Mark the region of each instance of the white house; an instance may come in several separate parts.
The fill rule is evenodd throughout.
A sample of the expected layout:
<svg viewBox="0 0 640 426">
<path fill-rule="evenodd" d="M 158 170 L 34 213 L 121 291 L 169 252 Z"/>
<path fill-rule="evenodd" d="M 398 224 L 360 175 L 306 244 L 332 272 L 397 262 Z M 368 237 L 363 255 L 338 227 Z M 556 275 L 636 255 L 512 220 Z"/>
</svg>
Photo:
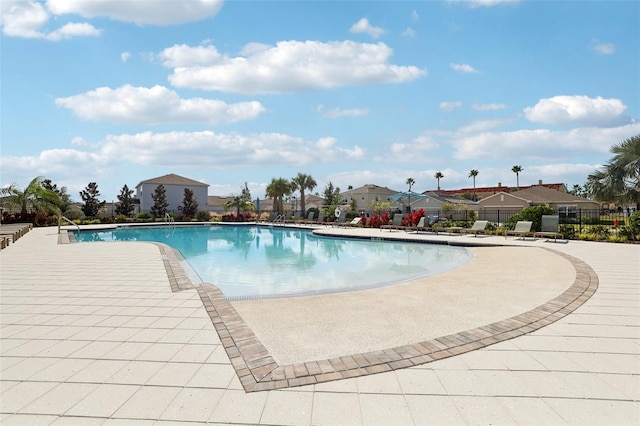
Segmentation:
<svg viewBox="0 0 640 426">
<path fill-rule="evenodd" d="M 186 188 L 193 191 L 195 200 L 198 204 L 198 210 L 208 210 L 208 184 L 203 183 L 174 174 L 168 174 L 163 176 L 141 181 L 136 187 L 136 197 L 140 202 L 140 212 L 149 212 L 154 204 L 152 196 L 159 185 L 163 185 L 165 189 L 168 205 L 167 210 L 176 214 L 180 213 L 177 207 L 182 206 L 184 198 L 184 192 Z"/>
</svg>

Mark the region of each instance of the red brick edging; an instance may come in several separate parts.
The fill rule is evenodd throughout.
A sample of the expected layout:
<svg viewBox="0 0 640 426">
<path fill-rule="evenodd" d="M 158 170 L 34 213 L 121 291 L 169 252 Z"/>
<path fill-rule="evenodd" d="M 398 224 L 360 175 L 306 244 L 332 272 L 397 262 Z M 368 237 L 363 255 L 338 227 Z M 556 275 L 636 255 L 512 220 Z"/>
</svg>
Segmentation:
<svg viewBox="0 0 640 426">
<path fill-rule="evenodd" d="M 172 290 L 177 291 L 196 288 L 240 381 L 246 392 L 263 391 L 325 382 L 406 368 L 465 353 L 530 333 L 563 318 L 587 301 L 598 288 L 598 276 L 588 264 L 572 256 L 550 249 L 546 249 L 566 259 L 574 266 L 576 273 L 575 281 L 565 292 L 534 309 L 504 320 L 462 332 L 408 345 L 324 360 L 284 365 L 279 365 L 219 289 L 211 284 L 194 285 L 187 277 L 174 251 L 164 244 L 159 245 Z"/>
</svg>

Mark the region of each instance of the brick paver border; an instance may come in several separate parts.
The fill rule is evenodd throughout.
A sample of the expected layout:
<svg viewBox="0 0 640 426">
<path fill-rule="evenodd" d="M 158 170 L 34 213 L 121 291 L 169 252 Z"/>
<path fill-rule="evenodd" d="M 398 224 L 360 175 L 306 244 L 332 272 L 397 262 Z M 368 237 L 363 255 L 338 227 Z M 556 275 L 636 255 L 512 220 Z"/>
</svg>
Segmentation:
<svg viewBox="0 0 640 426">
<path fill-rule="evenodd" d="M 191 289 L 196 289 L 243 387 L 246 392 L 264 391 L 312 384 L 368 375 L 415 366 L 472 351 L 527 334 L 546 326 L 568 315 L 588 300 L 598 288 L 598 277 L 594 270 L 586 263 L 570 255 L 548 248 L 542 248 L 568 260 L 575 267 L 576 277 L 572 285 L 563 293 L 536 308 L 510 318 L 466 331 L 408 345 L 323 360 L 284 365 L 279 365 L 219 289 L 213 284 L 193 284 L 182 267 L 180 255 L 169 246 L 161 243 L 153 243 L 158 245 L 172 291 L 176 292 Z M 69 242 L 69 239 L 59 239 L 60 243 Z"/>
</svg>

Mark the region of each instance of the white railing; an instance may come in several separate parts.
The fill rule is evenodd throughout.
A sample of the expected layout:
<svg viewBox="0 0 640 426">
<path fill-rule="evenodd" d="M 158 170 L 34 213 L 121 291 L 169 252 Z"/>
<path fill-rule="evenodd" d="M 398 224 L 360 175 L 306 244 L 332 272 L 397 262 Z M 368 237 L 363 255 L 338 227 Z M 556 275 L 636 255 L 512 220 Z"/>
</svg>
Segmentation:
<svg viewBox="0 0 640 426">
<path fill-rule="evenodd" d="M 60 234 L 61 223 L 62 221 L 63 220 L 72 225 L 76 227 L 79 232 L 80 230 L 80 226 L 71 220 L 61 215 L 59 218 L 58 223 L 58 234 Z"/>
</svg>

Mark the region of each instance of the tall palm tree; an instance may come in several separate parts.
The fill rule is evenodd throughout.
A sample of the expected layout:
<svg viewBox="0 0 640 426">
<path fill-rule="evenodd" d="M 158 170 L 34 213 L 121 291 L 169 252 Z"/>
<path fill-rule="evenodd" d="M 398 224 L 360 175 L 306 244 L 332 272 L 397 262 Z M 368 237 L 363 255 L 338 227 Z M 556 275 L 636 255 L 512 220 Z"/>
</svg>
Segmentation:
<svg viewBox="0 0 640 426">
<path fill-rule="evenodd" d="M 274 201 L 273 208 L 274 211 L 280 214 L 284 214 L 284 204 L 283 199 L 285 195 L 289 195 L 292 191 L 291 184 L 287 179 L 283 178 L 273 178 L 270 184 L 267 185 L 266 190 L 266 194 L 268 197 L 272 197 Z"/>
<path fill-rule="evenodd" d="M 62 202 L 57 193 L 44 187 L 44 178 L 39 176 L 33 179 L 24 190 L 20 190 L 15 183 L 7 187 L 1 189 L 1 193 L 6 198 L 2 201 L 11 208 L 20 209 L 21 218 L 24 219 L 27 215 L 29 206 L 32 210 L 39 211 L 51 211 L 60 214 L 62 213 L 59 207 Z"/>
<path fill-rule="evenodd" d="M 309 175 L 302 173 L 298 173 L 297 176 L 291 179 L 291 188 L 293 192 L 297 190 L 300 192 L 301 208 L 302 215 L 306 215 L 306 210 L 305 191 L 307 190 L 311 191 L 317 186 L 317 182 Z"/>
<path fill-rule="evenodd" d="M 406 183 L 409 186 L 408 191 L 409 192 L 408 199 L 408 206 L 409 212 L 411 209 L 411 191 L 412 187 L 415 183 L 415 181 L 412 177 L 408 177 L 410 178 L 407 178 Z"/>
<path fill-rule="evenodd" d="M 616 202 L 620 204 L 640 202 L 640 134 L 627 139 L 611 148 L 614 157 L 601 169 L 588 176 L 588 180 L 586 185 L 592 197 L 600 201 Z"/>
<path fill-rule="evenodd" d="M 475 202 L 476 200 L 476 178 L 479 173 L 479 171 L 475 169 L 471 169 L 473 170 L 470 170 L 469 177 L 473 178 L 473 196 Z"/>
<path fill-rule="evenodd" d="M 434 176 L 437 180 L 437 189 L 439 192 L 440 188 L 440 179 L 441 179 L 445 176 L 439 171 L 437 172 L 436 172 Z"/>
<path fill-rule="evenodd" d="M 513 171 L 516 175 L 517 179 L 517 188 L 519 191 L 519 173 L 523 171 L 523 169 L 520 165 L 516 165 L 512 167 L 512 173 Z"/>
</svg>

